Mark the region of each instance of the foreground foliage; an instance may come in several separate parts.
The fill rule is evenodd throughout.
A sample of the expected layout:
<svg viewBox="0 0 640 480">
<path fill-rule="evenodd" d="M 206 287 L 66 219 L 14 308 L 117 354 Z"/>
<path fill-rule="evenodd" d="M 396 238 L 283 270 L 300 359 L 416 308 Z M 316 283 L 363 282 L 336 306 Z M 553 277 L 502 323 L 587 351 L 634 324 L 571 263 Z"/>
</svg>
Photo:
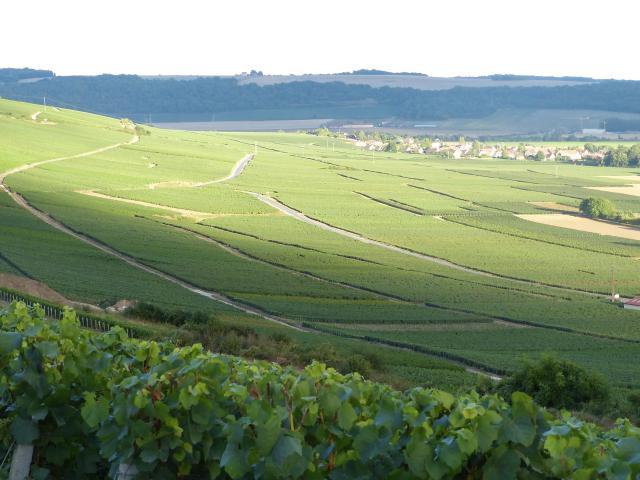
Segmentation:
<svg viewBox="0 0 640 480">
<path fill-rule="evenodd" d="M 456 397 L 439 390 L 415 388 L 402 393 L 364 379 L 358 374 L 342 375 L 315 362 L 302 371 L 205 352 L 200 345 L 178 349 L 169 344 L 129 339 L 119 327 L 99 336 L 80 329 L 71 311 L 59 323 L 45 321 L 42 311 L 29 312 L 25 304 L 15 304 L 0 316 L 0 403 L 6 444 L 35 444 L 36 452 L 32 474 L 35 478 L 100 478 L 115 475 L 120 464 L 134 464 L 143 478 L 447 478 L 513 478 L 517 476 L 591 478 L 635 478 L 640 472 L 640 429 L 621 419 L 609 432 L 566 415 L 556 420 L 524 393 L 515 392 L 509 403 L 497 396 L 472 393 Z"/>
</svg>

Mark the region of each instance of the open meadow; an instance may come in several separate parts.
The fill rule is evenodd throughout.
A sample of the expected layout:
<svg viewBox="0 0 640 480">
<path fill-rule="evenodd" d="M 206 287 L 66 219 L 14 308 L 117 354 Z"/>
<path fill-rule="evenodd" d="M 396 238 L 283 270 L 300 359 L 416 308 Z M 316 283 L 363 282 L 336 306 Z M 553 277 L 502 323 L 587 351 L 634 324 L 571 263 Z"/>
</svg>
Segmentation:
<svg viewBox="0 0 640 480">
<path fill-rule="evenodd" d="M 71 299 L 96 304 L 127 298 L 175 308 L 207 311 L 230 322 L 284 333 L 305 344 L 333 343 L 343 353 L 357 348 L 381 352 L 389 373 L 411 384 L 464 385 L 474 380 L 460 365 L 497 375 L 513 371 L 521 358 L 536 358 L 548 351 L 604 374 L 618 387 L 640 388 L 636 362 L 640 354 L 640 312 L 626 310 L 609 300 L 613 281 L 621 297 L 640 295 L 640 243 L 635 226 L 620 234 L 613 228 L 598 230 L 577 220 L 576 207 L 582 199 L 595 195 L 612 200 L 623 210 L 640 213 L 640 197 L 619 189 L 633 183 L 634 170 L 510 160 L 451 160 L 421 156 L 361 151 L 345 140 L 290 133 L 183 132 L 146 127 L 134 129 L 127 122 L 56 108 L 40 113 L 37 105 L 0 100 L 0 156 L 0 175 L 7 190 L 0 192 L 0 271 L 35 278 Z"/>
</svg>

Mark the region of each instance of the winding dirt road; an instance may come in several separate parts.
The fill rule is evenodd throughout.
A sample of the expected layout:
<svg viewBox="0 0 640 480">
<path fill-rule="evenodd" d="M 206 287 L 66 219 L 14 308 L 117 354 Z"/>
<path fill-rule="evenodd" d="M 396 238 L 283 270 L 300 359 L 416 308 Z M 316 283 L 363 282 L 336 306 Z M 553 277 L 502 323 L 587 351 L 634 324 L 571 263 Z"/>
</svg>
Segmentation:
<svg viewBox="0 0 640 480">
<path fill-rule="evenodd" d="M 135 144 L 139 142 L 139 136 L 135 134 L 129 142 L 123 142 L 99 148 L 94 150 L 73 155 L 55 158 L 22 165 L 6 171 L 0 174 L 0 186 L 3 190 L 8 191 L 7 187 L 4 184 L 5 178 L 13 174 L 23 172 L 46 164 L 91 156 L 111 150 L 127 145 Z"/>
<path fill-rule="evenodd" d="M 197 183 L 192 186 L 195 188 L 220 183 L 234 179 L 241 175 L 244 170 L 250 162 L 254 158 L 254 154 L 247 154 L 235 164 L 232 170 L 229 175 L 223 178 L 215 180 L 204 182 Z"/>
<path fill-rule="evenodd" d="M 254 154 L 247 154 L 235 164 L 230 173 L 230 174 L 222 178 L 204 182 L 169 181 L 150 184 L 148 186 L 149 189 L 153 189 L 165 187 L 170 187 L 197 188 L 228 181 L 237 178 L 254 158 Z"/>
</svg>

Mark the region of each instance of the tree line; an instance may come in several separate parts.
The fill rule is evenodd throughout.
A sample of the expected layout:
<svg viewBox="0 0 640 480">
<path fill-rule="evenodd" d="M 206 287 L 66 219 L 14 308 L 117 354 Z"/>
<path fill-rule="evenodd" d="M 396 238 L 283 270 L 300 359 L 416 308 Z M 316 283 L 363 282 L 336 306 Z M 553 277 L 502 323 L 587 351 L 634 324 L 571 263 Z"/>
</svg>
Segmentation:
<svg viewBox="0 0 640 480">
<path fill-rule="evenodd" d="M 261 86 L 253 84 L 239 84 L 235 78 L 210 77 L 187 80 L 179 79 L 152 79 L 131 75 L 102 75 L 98 76 L 57 76 L 36 83 L 0 83 L 0 96 L 27 101 L 40 102 L 45 94 L 51 104 L 119 116 L 166 113 L 181 114 L 194 114 L 224 112 L 243 112 L 259 110 L 297 110 L 322 107 L 325 113 L 349 107 L 354 118 L 381 118 L 390 116 L 407 119 L 428 119 L 439 120 L 457 117 L 483 117 L 505 108 L 588 109 L 640 113 L 640 81 L 603 81 L 572 86 L 544 87 L 522 87 L 454 88 L 447 90 L 433 91 L 386 87 L 376 88 L 366 85 L 349 85 L 339 82 L 322 83 L 304 81 Z"/>
</svg>

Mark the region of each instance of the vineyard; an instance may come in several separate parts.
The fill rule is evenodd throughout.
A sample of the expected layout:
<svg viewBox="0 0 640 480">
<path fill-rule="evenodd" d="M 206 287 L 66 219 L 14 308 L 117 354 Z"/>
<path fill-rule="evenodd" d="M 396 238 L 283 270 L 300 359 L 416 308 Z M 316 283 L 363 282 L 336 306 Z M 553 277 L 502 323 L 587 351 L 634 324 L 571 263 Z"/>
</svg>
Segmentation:
<svg viewBox="0 0 640 480">
<path fill-rule="evenodd" d="M 38 280 L 71 300 L 107 307 L 123 299 L 154 304 L 160 308 L 203 312 L 230 324 L 251 327 L 265 334 L 288 335 L 296 345 L 314 351 L 330 344 L 343 356 L 375 350 L 389 367 L 381 380 L 401 384 L 464 389 L 474 383 L 476 373 L 463 370 L 471 366 L 486 373 L 510 374 L 523 358 L 535 358 L 549 352 L 607 376 L 617 389 L 629 393 L 640 387 L 634 359 L 640 355 L 640 321 L 637 314 L 607 300 L 613 286 L 623 298 L 640 294 L 640 243 L 632 240 L 536 223 L 515 215 L 557 213 L 571 216 L 580 200 L 596 193 L 625 210 L 640 212 L 640 197 L 591 189 L 633 183 L 634 170 L 490 159 L 447 160 L 443 158 L 358 150 L 349 140 L 296 133 L 248 133 L 184 132 L 144 127 L 134 130 L 127 122 L 63 109 L 52 109 L 32 119 L 39 106 L 0 99 L 0 169 L 6 191 L 0 192 L 0 272 Z M 252 157 L 240 174 L 230 179 L 230 172 L 247 155 Z"/>
<path fill-rule="evenodd" d="M 199 345 L 177 348 L 173 344 L 131 339 L 120 326 L 102 334 L 83 330 L 71 310 L 59 321 L 46 320 L 42 308 L 28 309 L 24 303 L 15 303 L 0 315 L 0 405 L 3 420 L 0 424 L 5 475 L 10 455 L 14 472 L 26 463 L 32 478 L 245 478 L 487 478 L 600 478 L 633 479 L 639 474 L 640 430 L 622 419 L 608 432 L 565 414 L 557 418 L 533 403 L 527 395 L 516 392 L 508 402 L 496 396 L 471 393 L 457 397 L 440 390 L 418 387 L 402 392 L 364 379 L 358 374 L 342 375 L 316 362 L 301 370 L 210 353 Z"/>
</svg>

